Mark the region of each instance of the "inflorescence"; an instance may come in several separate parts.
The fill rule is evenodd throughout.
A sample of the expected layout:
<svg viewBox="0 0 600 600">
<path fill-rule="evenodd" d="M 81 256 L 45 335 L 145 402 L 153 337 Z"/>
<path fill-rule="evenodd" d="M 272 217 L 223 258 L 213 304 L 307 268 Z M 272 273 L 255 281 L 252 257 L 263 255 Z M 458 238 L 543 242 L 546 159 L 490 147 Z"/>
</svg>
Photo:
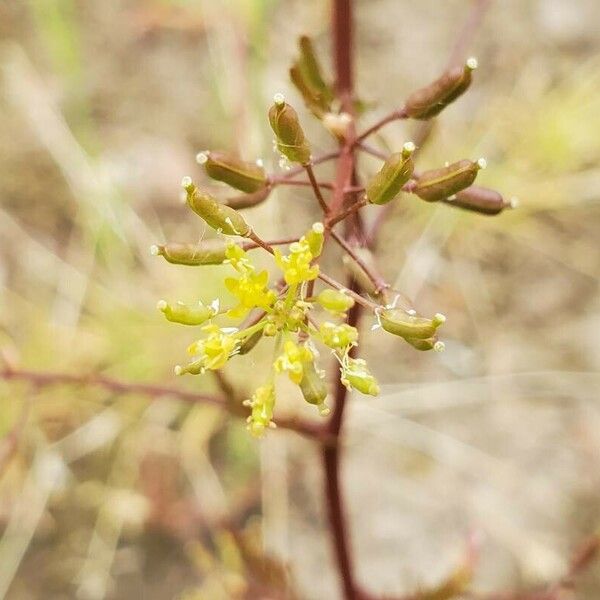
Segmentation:
<svg viewBox="0 0 600 600">
<path fill-rule="evenodd" d="M 344 192 L 341 206 L 326 202 L 322 190 L 336 186 L 317 182 L 313 172 L 314 158 L 296 112 L 281 94 L 276 94 L 268 116 L 275 137 L 274 146 L 286 163 L 297 163 L 299 168 L 280 177 L 268 176 L 260 159 L 249 163 L 230 153 L 219 151 L 203 151 L 196 158 L 209 177 L 237 190 L 237 195 L 221 201 L 196 185 L 190 176 L 181 180 L 187 206 L 217 232 L 217 237 L 197 244 L 173 243 L 152 246 L 151 253 L 162 256 L 170 263 L 189 266 L 227 265 L 233 274 L 224 279 L 224 285 L 237 302 L 225 307 L 219 299 L 191 304 L 159 302 L 157 307 L 169 321 L 201 328 L 202 336 L 189 346 L 190 362 L 175 367 L 175 373 L 198 375 L 221 369 L 234 357 L 251 352 L 263 338 L 273 338 L 275 350 L 271 368 L 264 381 L 244 403 L 249 409 L 248 430 L 258 438 L 275 425 L 276 376 L 287 376 L 299 389 L 306 402 L 316 406 L 320 415 L 328 416 L 328 386 L 321 365 L 321 353 L 332 354 L 339 365 L 339 381 L 348 389 L 375 396 L 380 388 L 365 360 L 354 355 L 360 338 L 357 328 L 345 321 L 356 303 L 372 312 L 373 327 L 402 338 L 415 349 L 441 351 L 445 348 L 437 334 L 446 317 L 439 313 L 430 318 L 419 316 L 411 306 L 398 307 L 397 297 L 372 265 L 375 257 L 364 245 L 350 245 L 334 232 L 334 226 L 367 205 L 382 206 L 408 193 L 428 202 L 442 202 L 484 214 L 496 214 L 509 206 L 498 192 L 473 185 L 479 171 L 487 166 L 484 159 L 460 161 L 417 174 L 414 164 L 415 143 L 406 142 L 398 152 L 388 155 L 379 171 L 363 187 Z M 323 218 L 297 239 L 265 241 L 253 230 L 239 210 L 262 203 L 277 185 L 310 185 L 323 211 Z M 354 134 L 354 116 L 337 108 L 332 87 L 326 83 L 309 38 L 300 38 L 300 56 L 290 70 L 290 76 L 308 108 L 342 146 L 360 149 L 361 141 L 378 127 L 374 126 L 360 137 Z M 439 79 L 410 95 L 401 110 L 391 113 L 397 118 L 431 119 L 468 89 L 478 62 L 471 57 L 464 66 L 449 69 Z M 344 260 L 361 294 L 323 273 L 319 261 L 326 241 L 334 238 L 346 253 Z M 259 247 L 271 253 L 281 277 L 277 278 L 256 266 L 249 251 Z M 218 325 L 222 316 L 239 323 L 234 327 Z M 315 283 L 319 278 L 329 286 L 315 292 Z M 305 170 L 309 181 L 293 179 Z M 278 248 L 287 245 L 287 252 Z"/>
</svg>

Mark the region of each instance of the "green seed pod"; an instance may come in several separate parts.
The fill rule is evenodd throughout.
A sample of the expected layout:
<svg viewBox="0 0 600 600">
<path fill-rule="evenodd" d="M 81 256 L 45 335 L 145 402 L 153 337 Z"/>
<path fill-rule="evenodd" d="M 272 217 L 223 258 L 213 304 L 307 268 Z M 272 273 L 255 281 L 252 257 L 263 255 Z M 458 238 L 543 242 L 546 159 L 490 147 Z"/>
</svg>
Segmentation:
<svg viewBox="0 0 600 600">
<path fill-rule="evenodd" d="M 444 201 L 451 205 L 483 214 L 490 215 L 495 215 L 503 211 L 505 208 L 514 206 L 514 201 L 506 202 L 501 194 L 494 190 L 478 186 L 471 186 Z"/>
<path fill-rule="evenodd" d="M 416 349 L 422 351 L 426 351 L 433 350 L 436 352 L 440 352 L 444 351 L 445 347 L 444 342 L 438 341 L 436 337 L 432 337 L 427 339 L 413 338 L 404 338 L 407 343 L 408 343 Z"/>
<path fill-rule="evenodd" d="M 411 141 L 404 144 L 401 152 L 392 154 L 386 161 L 378 173 L 371 179 L 366 188 L 366 194 L 367 198 L 370 203 L 380 205 L 388 203 L 396 197 L 400 192 L 404 184 L 408 182 L 412 175 L 414 170 L 414 164 L 412 159 L 412 155 L 415 149 L 415 145 Z"/>
<path fill-rule="evenodd" d="M 453 195 L 470 186 L 474 181 L 479 170 L 485 168 L 486 164 L 486 160 L 482 158 L 475 162 L 465 159 L 441 168 L 427 171 L 422 174 L 414 187 L 413 192 L 422 199 L 431 202 L 443 200 Z"/>
<path fill-rule="evenodd" d="M 274 103 L 269 112 L 269 121 L 276 138 L 277 150 L 291 161 L 305 165 L 310 162 L 310 146 L 306 140 L 296 112 L 290 105 L 286 103 L 282 94 L 276 94 L 274 98 Z"/>
<path fill-rule="evenodd" d="M 203 165 L 207 174 L 213 179 L 223 182 L 234 188 L 247 193 L 251 193 L 264 188 L 267 184 L 267 177 L 264 169 L 261 164 L 246 162 L 231 154 L 219 151 L 200 152 L 196 158 L 198 164 Z"/>
<path fill-rule="evenodd" d="M 156 306 L 162 312 L 169 321 L 185 325 L 196 326 L 203 324 L 217 314 L 218 308 L 216 304 L 206 306 L 200 301 L 194 304 L 186 304 L 179 301 L 175 304 L 170 304 L 161 299 Z"/>
<path fill-rule="evenodd" d="M 327 387 L 325 382 L 321 376 L 317 372 L 314 362 L 310 361 L 303 364 L 303 375 L 299 385 L 304 398 L 308 403 L 319 406 L 323 404 L 327 396 Z"/>
<path fill-rule="evenodd" d="M 370 371 L 365 360 L 358 358 L 348 358 L 343 365 L 341 371 L 341 382 L 347 387 L 355 389 L 364 394 L 375 396 L 379 394 L 380 388 L 377 381 Z"/>
<path fill-rule="evenodd" d="M 206 221 L 208 225 L 226 235 L 235 235 L 247 237 L 252 233 L 251 229 L 242 216 L 235 210 L 225 205 L 221 204 L 209 194 L 201 192 L 198 189 L 189 177 L 185 177 L 181 183 L 187 193 L 187 202 L 192 210 Z"/>
<path fill-rule="evenodd" d="M 428 339 L 435 336 L 437 328 L 445 322 L 445 316 L 438 313 L 431 319 L 424 318 L 411 315 L 402 309 L 393 308 L 383 310 L 380 315 L 380 320 L 382 328 L 388 332 L 401 337 L 406 338 Z"/>
<path fill-rule="evenodd" d="M 477 67 L 477 59 L 469 58 L 463 67 L 454 67 L 445 72 L 441 77 L 427 86 L 412 93 L 407 99 L 404 107 L 408 116 L 416 119 L 427 120 L 437 115 L 448 105 L 455 100 L 469 88 L 472 80 L 472 73 Z"/>
<path fill-rule="evenodd" d="M 263 335 L 263 330 L 261 329 L 249 336 L 242 341 L 239 347 L 238 354 L 243 355 L 249 353 L 258 343 L 261 339 Z"/>
<path fill-rule="evenodd" d="M 296 63 L 289 70 L 290 79 L 301 95 L 307 108 L 318 118 L 321 119 L 329 110 L 329 105 L 321 95 L 309 85 L 304 76 L 298 63 Z"/>
<path fill-rule="evenodd" d="M 355 305 L 354 299 L 341 291 L 327 288 L 321 291 L 316 298 L 316 303 L 318 304 L 330 312 L 337 314 L 343 314 Z"/>
<path fill-rule="evenodd" d="M 268 198 L 272 187 L 268 186 L 253 193 L 239 195 L 237 196 L 231 197 L 225 200 L 224 204 L 232 209 L 239 210 L 252 207 L 258 205 Z"/>
<path fill-rule="evenodd" d="M 174 264 L 191 266 L 208 265 L 215 265 L 222 264 L 226 257 L 225 253 L 226 249 L 226 244 L 221 240 L 216 239 L 212 240 L 207 240 L 197 244 L 187 243 L 169 243 L 162 245 L 153 245 L 150 249 L 152 255 L 157 256 L 163 256 L 167 262 Z"/>
<path fill-rule="evenodd" d="M 311 39 L 307 36 L 301 36 L 299 39 L 300 59 L 298 63 L 299 68 L 308 86 L 317 92 L 327 107 L 330 104 L 334 97 L 333 93 L 330 87 L 326 84 L 322 75 L 322 71 L 314 50 Z"/>
<path fill-rule="evenodd" d="M 321 254 L 323 248 L 324 240 L 324 226 L 321 222 L 317 222 L 312 225 L 310 230 L 306 233 L 305 237 L 308 243 L 310 251 L 314 259 Z"/>
</svg>

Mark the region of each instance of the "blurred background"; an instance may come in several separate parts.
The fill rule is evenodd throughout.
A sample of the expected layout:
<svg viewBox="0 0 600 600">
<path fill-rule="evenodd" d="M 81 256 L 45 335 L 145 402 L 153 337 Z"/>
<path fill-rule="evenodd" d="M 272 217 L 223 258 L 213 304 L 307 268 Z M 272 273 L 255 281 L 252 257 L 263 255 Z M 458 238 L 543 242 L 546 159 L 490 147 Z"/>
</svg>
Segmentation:
<svg viewBox="0 0 600 600">
<path fill-rule="evenodd" d="M 364 323 L 362 349 L 383 387 L 380 398 L 353 397 L 349 410 L 343 474 L 359 578 L 373 593 L 407 593 L 443 580 L 462 559 L 468 535 L 477 535 L 481 549 L 473 586 L 480 591 L 526 587 L 560 577 L 576 542 L 600 526 L 600 300 L 598 289 L 600 274 L 600 4 L 595 0 L 497 0 L 469 49 L 481 64 L 470 92 L 443 113 L 419 159 L 420 169 L 485 155 L 489 165 L 478 180 L 520 200 L 519 208 L 491 219 L 403 197 L 381 231 L 378 247 L 384 274 L 426 314 L 446 313 L 445 354 L 421 353 Z M 216 391 L 212 377 L 173 379 L 173 365 L 182 361 L 194 332 L 166 322 L 154 307 L 159 298 L 208 301 L 221 294 L 222 268 L 179 268 L 149 255 L 149 245 L 166 241 L 196 241 L 205 234 L 201 221 L 179 202 L 181 176 L 201 177 L 193 156 L 206 147 L 239 150 L 247 159 L 263 158 L 268 169 L 279 171 L 265 111 L 274 92 L 283 91 L 300 108 L 286 76 L 299 33 L 312 35 L 329 70 L 329 5 L 325 0 L 1 0 L 0 5 L 0 351 L 5 364 L 29 370 L 106 376 L 202 391 Z M 292 433 L 276 432 L 257 444 L 239 421 L 210 406 L 81 386 L 45 386 L 0 380 L 0 597 L 15 599 L 115 599 L 338 598 L 338 591 L 323 514 L 320 465 L 314 446 Z M 357 92 L 370 108 L 361 121 L 369 125 L 441 72 L 470 5 L 468 0 L 358 0 L 357 4 Z M 299 232 L 317 216 L 309 192 L 280 190 L 248 216 L 264 238 Z M 268 346 L 226 367 L 243 397 L 258 384 L 269 359 Z M 395 123 L 371 141 L 382 149 L 399 147 L 415 130 L 411 124 Z M 600 569 L 592 567 L 580 580 L 576 598 L 600 598 Z M 331 141 L 302 107 L 301 117 L 317 152 L 332 149 Z M 277 410 L 290 413 L 305 410 L 297 396 L 283 394 Z M 361 161 L 365 175 L 376 171 L 378 162 L 367 157 Z M 335 273 L 340 258 L 333 252 L 324 258 Z"/>
</svg>

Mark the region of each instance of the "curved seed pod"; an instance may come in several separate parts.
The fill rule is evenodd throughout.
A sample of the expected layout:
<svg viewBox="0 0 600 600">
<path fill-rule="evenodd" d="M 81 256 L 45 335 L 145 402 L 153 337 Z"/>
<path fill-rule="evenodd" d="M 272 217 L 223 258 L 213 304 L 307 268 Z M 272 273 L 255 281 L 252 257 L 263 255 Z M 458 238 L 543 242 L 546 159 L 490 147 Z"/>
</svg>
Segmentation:
<svg viewBox="0 0 600 600">
<path fill-rule="evenodd" d="M 355 302 L 354 299 L 341 291 L 333 289 L 327 288 L 320 292 L 316 298 L 316 303 L 318 304 L 330 312 L 337 314 L 342 314 L 354 306 Z"/>
<path fill-rule="evenodd" d="M 198 164 L 203 165 L 206 172 L 211 178 L 225 183 L 234 188 L 247 193 L 256 192 L 267 185 L 267 177 L 264 168 L 258 164 L 244 161 L 233 155 L 226 152 L 218 151 L 200 152 L 196 158 Z"/>
<path fill-rule="evenodd" d="M 201 192 L 195 185 L 189 177 L 185 177 L 181 183 L 187 193 L 187 202 L 192 210 L 206 221 L 208 225 L 226 235 L 235 235 L 246 237 L 252 233 L 251 229 L 242 216 L 235 210 L 225 205 L 221 204 L 209 194 Z"/>
<path fill-rule="evenodd" d="M 310 163 L 310 146 L 306 140 L 296 112 L 290 105 L 286 103 L 282 94 L 276 94 L 274 98 L 274 103 L 269 112 L 269 121 L 272 129 L 276 137 L 276 142 L 279 152 L 293 162 L 297 162 L 304 165 Z"/>
<path fill-rule="evenodd" d="M 168 263 L 191 266 L 208 265 L 215 265 L 222 264 L 226 257 L 226 245 L 222 240 L 216 239 L 214 240 L 207 240 L 197 244 L 189 243 L 169 243 L 162 245 L 153 245 L 150 249 L 152 255 L 157 256 L 163 256 Z"/>
<path fill-rule="evenodd" d="M 162 312 L 169 321 L 181 324 L 193 326 L 201 325 L 213 317 L 217 312 L 216 306 L 211 305 L 204 305 L 201 301 L 194 304 L 186 304 L 180 301 L 175 304 L 170 304 L 161 299 L 157 304 L 157 308 Z"/>
<path fill-rule="evenodd" d="M 411 94 L 406 101 L 404 108 L 407 114 L 412 118 L 424 120 L 429 119 L 437 115 L 448 105 L 455 100 L 469 88 L 472 80 L 472 73 L 477 67 L 477 59 L 469 58 L 464 66 L 451 68 L 435 81 Z"/>
<path fill-rule="evenodd" d="M 238 350 L 238 354 L 243 355 L 249 353 L 258 343 L 261 339 L 263 335 L 263 331 L 264 330 L 260 329 L 253 334 L 247 337 L 240 345 Z"/>
<path fill-rule="evenodd" d="M 371 179 L 366 188 L 366 194 L 367 198 L 370 203 L 380 205 L 388 203 L 396 197 L 400 192 L 404 184 L 408 182 L 412 175 L 414 170 L 414 164 L 412 159 L 412 155 L 415 149 L 415 145 L 411 141 L 404 144 L 401 152 L 392 154 L 386 161 L 378 173 Z"/>
<path fill-rule="evenodd" d="M 485 168 L 486 164 L 486 160 L 482 158 L 475 162 L 467 159 L 459 161 L 442 168 L 427 171 L 422 174 L 414 187 L 413 192 L 422 199 L 431 202 L 443 200 L 453 195 L 470 186 L 475 179 L 479 170 Z"/>
<path fill-rule="evenodd" d="M 408 343 L 416 349 L 422 351 L 426 351 L 433 350 L 437 352 L 442 352 L 445 348 L 444 342 L 438 341 L 436 337 L 427 338 L 427 339 L 413 338 L 404 338 L 407 343 Z"/>
<path fill-rule="evenodd" d="M 298 63 L 299 68 L 308 86 L 316 91 L 320 96 L 325 104 L 329 105 L 334 97 L 332 90 L 326 83 L 323 78 L 321 68 L 315 53 L 311 39 L 307 36 L 303 35 L 299 39 L 300 59 Z"/>
<path fill-rule="evenodd" d="M 470 186 L 455 195 L 445 200 L 448 204 L 483 214 L 490 215 L 495 215 L 503 211 L 505 208 L 514 206 L 512 202 L 506 202 L 501 194 L 494 190 L 478 186 Z"/>
<path fill-rule="evenodd" d="M 382 328 L 386 331 L 404 338 L 415 338 L 424 340 L 435 336 L 437 328 L 444 323 L 446 319 L 444 315 L 438 313 L 431 319 L 409 315 L 404 310 L 392 308 L 383 310 L 380 315 L 380 320 Z"/>
<path fill-rule="evenodd" d="M 239 210 L 256 206 L 266 200 L 270 194 L 272 188 L 268 186 L 251 193 L 240 195 L 228 198 L 224 202 L 225 205 L 235 210 Z"/>
<path fill-rule="evenodd" d="M 308 403 L 319 406 L 323 404 L 327 396 L 327 387 L 325 382 L 317 371 L 314 362 L 310 361 L 303 364 L 303 375 L 299 385 L 304 398 Z"/>
</svg>

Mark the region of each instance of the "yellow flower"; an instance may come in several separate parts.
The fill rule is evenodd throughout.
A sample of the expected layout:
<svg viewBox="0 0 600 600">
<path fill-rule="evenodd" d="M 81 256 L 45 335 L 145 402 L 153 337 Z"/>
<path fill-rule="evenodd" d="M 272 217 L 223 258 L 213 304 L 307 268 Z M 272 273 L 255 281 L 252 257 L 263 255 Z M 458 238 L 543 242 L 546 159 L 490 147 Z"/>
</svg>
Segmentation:
<svg viewBox="0 0 600 600">
<path fill-rule="evenodd" d="M 275 261 L 284 274 L 284 279 L 288 285 L 292 285 L 316 279 L 319 274 L 319 269 L 318 265 L 310 265 L 314 257 L 310 249 L 309 243 L 305 238 L 301 238 L 299 242 L 292 243 L 289 248 L 290 254 L 285 256 L 277 249 L 275 249 Z"/>
<path fill-rule="evenodd" d="M 251 413 L 247 420 L 248 423 L 247 428 L 255 437 L 263 437 L 265 430 L 269 427 L 274 427 L 272 420 L 275 401 L 275 392 L 273 383 L 268 383 L 256 389 L 251 399 L 244 402 L 245 405 L 251 407 Z"/>
<path fill-rule="evenodd" d="M 284 345 L 284 352 L 275 360 L 274 365 L 275 370 L 279 373 L 286 372 L 291 380 L 295 384 L 299 385 L 302 380 L 304 372 L 304 368 L 303 363 L 307 363 L 313 361 L 313 354 L 307 346 L 303 345 L 298 345 L 289 339 Z"/>
<path fill-rule="evenodd" d="M 269 308 L 276 299 L 276 295 L 274 291 L 267 288 L 269 276 L 267 271 L 264 270 L 257 274 L 249 271 L 242 274 L 239 279 L 231 278 L 226 278 L 224 282 L 226 287 L 239 301 L 239 305 L 228 311 L 227 316 L 234 318 L 242 318 L 252 309 L 256 307 L 264 309 Z"/>
<path fill-rule="evenodd" d="M 254 271 L 254 267 L 246 251 L 242 247 L 230 241 L 227 245 L 225 252 L 226 258 L 225 262 L 230 264 L 237 271 L 241 273 L 250 271 Z"/>
<path fill-rule="evenodd" d="M 365 394 L 371 395 L 375 396 L 379 394 L 380 389 L 376 379 L 369 370 L 365 360 L 346 357 L 343 363 L 341 371 L 341 382 L 349 389 L 353 388 Z"/>
<path fill-rule="evenodd" d="M 219 370 L 239 348 L 239 340 L 226 330 L 220 329 L 217 325 L 211 324 L 202 329 L 208 333 L 207 337 L 195 342 L 188 348 L 188 352 L 197 357 L 194 361 L 185 367 L 177 366 L 175 369 L 176 374 L 182 374 L 186 373 L 195 374 L 201 374 L 208 370 Z"/>
</svg>

